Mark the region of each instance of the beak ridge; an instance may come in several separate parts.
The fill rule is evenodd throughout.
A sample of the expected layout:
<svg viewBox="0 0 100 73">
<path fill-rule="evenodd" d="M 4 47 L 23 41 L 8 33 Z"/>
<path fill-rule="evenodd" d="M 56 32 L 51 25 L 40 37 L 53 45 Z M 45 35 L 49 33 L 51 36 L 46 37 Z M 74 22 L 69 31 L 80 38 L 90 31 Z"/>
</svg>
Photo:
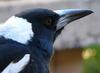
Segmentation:
<svg viewBox="0 0 100 73">
<path fill-rule="evenodd" d="M 75 20 L 79 19 L 88 15 L 94 12 L 90 10 L 74 9 L 65 9 L 63 10 L 57 10 L 53 11 L 56 12 L 60 17 L 60 18 L 57 25 L 57 30 L 58 30 L 62 28 L 66 25 Z"/>
<path fill-rule="evenodd" d="M 66 25 L 75 20 L 79 19 L 88 15 L 94 12 L 90 10 L 74 9 L 65 9 L 63 10 L 55 10 L 54 12 L 58 14 L 60 16 L 59 20 L 57 24 L 56 31 L 54 38 L 55 41 L 56 38 L 61 32 Z"/>
<path fill-rule="evenodd" d="M 68 16 L 76 14 L 84 13 L 88 15 L 92 13 L 94 13 L 94 12 L 90 10 L 78 9 L 64 9 L 62 10 L 57 10 L 53 11 L 56 12 L 56 13 L 61 16 L 70 15 Z"/>
</svg>

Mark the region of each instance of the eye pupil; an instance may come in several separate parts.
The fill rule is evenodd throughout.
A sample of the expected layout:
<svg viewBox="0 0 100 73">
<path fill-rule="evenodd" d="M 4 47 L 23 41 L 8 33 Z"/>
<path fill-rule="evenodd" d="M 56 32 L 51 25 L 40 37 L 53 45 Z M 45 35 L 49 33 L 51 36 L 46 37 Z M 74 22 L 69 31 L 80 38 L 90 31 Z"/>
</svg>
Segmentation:
<svg viewBox="0 0 100 73">
<path fill-rule="evenodd" d="M 51 25 L 52 24 L 52 20 L 51 19 L 47 19 L 46 21 L 46 25 Z"/>
</svg>

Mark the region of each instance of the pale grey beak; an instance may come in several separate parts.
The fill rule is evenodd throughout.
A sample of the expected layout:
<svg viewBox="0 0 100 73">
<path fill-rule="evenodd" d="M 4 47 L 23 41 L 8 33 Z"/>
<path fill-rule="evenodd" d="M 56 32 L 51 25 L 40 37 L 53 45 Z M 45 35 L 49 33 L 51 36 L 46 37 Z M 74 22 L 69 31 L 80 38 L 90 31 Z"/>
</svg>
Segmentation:
<svg viewBox="0 0 100 73">
<path fill-rule="evenodd" d="M 63 10 L 57 10 L 53 11 L 56 12 L 60 17 L 60 18 L 57 25 L 57 30 L 60 30 L 61 29 L 66 25 L 75 20 L 79 19 L 88 15 L 94 12 L 90 10 L 74 9 L 65 9 Z"/>
<path fill-rule="evenodd" d="M 90 10 L 74 9 L 65 9 L 63 10 L 57 10 L 53 11 L 56 12 L 60 17 L 60 18 L 57 24 L 56 31 L 54 38 L 55 41 L 56 38 L 61 32 L 66 25 L 75 20 L 79 19 L 88 15 L 94 12 Z"/>
</svg>

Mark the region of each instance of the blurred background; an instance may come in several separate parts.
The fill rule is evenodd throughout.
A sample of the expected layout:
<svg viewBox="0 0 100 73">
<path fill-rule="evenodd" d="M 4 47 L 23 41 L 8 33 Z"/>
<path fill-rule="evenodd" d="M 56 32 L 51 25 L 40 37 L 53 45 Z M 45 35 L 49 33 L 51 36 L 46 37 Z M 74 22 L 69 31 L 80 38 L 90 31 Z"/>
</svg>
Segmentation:
<svg viewBox="0 0 100 73">
<path fill-rule="evenodd" d="M 25 9 L 38 8 L 46 8 L 54 10 L 61 9 L 89 9 L 93 11 L 94 11 L 94 13 L 88 16 L 73 22 L 66 26 L 55 42 L 54 44 L 54 48 L 55 52 L 53 58 L 52 56 L 51 65 L 51 73 L 100 73 L 100 61 L 99 61 L 100 55 L 98 53 L 100 52 L 95 52 L 100 50 L 95 49 L 95 51 L 94 52 L 93 48 L 97 48 L 100 49 L 99 46 L 95 45 L 94 46 L 92 49 L 91 46 L 87 48 L 85 47 L 88 46 L 92 44 L 99 44 L 100 42 L 100 24 L 100 8 L 99 10 L 100 4 L 100 0 L 0 0 L 0 22 L 1 24 L 5 21 L 11 16 L 22 11 L 27 10 Z M 96 68 L 95 69 L 95 70 L 92 69 Z M 98 55 L 99 57 L 97 57 Z M 88 63 L 87 61 L 88 59 Z M 97 65 L 98 63 L 98 67 Z M 91 59 L 92 58 L 94 59 Z"/>
</svg>

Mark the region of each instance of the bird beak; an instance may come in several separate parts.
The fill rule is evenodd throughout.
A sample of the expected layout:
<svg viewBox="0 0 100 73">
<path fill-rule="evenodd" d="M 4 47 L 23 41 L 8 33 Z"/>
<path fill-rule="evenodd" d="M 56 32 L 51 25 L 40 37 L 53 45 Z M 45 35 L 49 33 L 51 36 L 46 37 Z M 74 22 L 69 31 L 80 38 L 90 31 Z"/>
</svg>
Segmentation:
<svg viewBox="0 0 100 73">
<path fill-rule="evenodd" d="M 57 30 L 60 30 L 61 29 L 68 24 L 73 21 L 79 19 L 88 15 L 94 12 L 90 10 L 74 9 L 66 9 L 64 10 L 57 10 L 53 11 L 56 12 L 60 17 L 60 18 L 57 25 Z"/>
<path fill-rule="evenodd" d="M 61 33 L 62 29 L 68 24 L 73 21 L 79 19 L 88 15 L 94 12 L 90 10 L 74 9 L 66 9 L 64 10 L 57 10 L 53 11 L 55 12 L 60 16 L 59 20 L 57 24 L 56 31 L 54 38 L 54 40 L 55 40 L 57 36 Z"/>
</svg>

